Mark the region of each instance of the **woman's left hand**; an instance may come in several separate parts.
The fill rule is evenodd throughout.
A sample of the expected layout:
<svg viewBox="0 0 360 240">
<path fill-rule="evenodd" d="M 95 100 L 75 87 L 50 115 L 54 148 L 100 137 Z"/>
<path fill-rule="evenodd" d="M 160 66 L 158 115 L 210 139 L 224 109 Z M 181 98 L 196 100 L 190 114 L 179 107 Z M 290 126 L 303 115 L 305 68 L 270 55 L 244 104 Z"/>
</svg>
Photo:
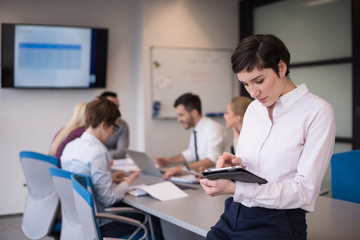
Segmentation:
<svg viewBox="0 0 360 240">
<path fill-rule="evenodd" d="M 227 179 L 223 179 L 211 180 L 204 178 L 199 180 L 202 187 L 206 192 L 209 195 L 213 197 L 214 196 L 216 196 L 226 194 L 234 194 L 236 186 L 235 182 L 232 181 Z"/>
</svg>

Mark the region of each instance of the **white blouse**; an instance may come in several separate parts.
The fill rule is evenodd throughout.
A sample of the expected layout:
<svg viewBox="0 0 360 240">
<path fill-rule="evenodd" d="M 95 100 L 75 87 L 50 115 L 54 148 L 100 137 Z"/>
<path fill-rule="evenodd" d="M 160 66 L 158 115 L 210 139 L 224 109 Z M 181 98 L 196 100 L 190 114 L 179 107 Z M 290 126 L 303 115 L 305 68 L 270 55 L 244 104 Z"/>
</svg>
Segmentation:
<svg viewBox="0 0 360 240">
<path fill-rule="evenodd" d="M 310 93 L 306 86 L 303 84 L 278 99 L 273 110 L 273 122 L 269 117 L 267 108 L 257 101 L 252 102 L 245 113 L 243 125 L 237 148 L 237 154 L 250 171 L 268 180 L 268 184 L 260 184 L 236 182 L 236 190 L 234 196 L 234 200 L 248 207 L 261 207 L 275 209 L 288 209 L 301 208 L 307 211 L 313 211 L 316 199 L 320 191 L 321 183 L 327 169 L 333 150 L 336 130 L 332 106 L 324 100 Z"/>
</svg>

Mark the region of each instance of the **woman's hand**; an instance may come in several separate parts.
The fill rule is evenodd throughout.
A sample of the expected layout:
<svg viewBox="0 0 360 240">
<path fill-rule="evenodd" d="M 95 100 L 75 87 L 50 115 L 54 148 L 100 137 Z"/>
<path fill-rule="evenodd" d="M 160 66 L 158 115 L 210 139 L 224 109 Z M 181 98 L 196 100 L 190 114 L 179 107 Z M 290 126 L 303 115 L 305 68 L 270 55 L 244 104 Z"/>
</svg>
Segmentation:
<svg viewBox="0 0 360 240">
<path fill-rule="evenodd" d="M 126 173 L 121 171 L 117 172 L 116 172 L 112 174 L 112 181 L 116 184 L 118 184 L 123 181 L 126 176 Z"/>
<path fill-rule="evenodd" d="M 211 180 L 204 178 L 199 180 L 202 187 L 208 195 L 213 196 L 211 197 L 225 194 L 234 194 L 236 186 L 235 182 L 232 181 L 227 179 L 223 179 Z"/>
<path fill-rule="evenodd" d="M 216 168 L 220 168 L 236 166 L 242 166 L 242 162 L 241 158 L 234 155 L 228 152 L 224 152 L 221 156 L 220 155 L 217 161 Z"/>
<path fill-rule="evenodd" d="M 129 184 L 127 185 L 131 185 L 138 177 L 141 172 L 141 169 L 138 170 L 132 173 L 126 178 L 125 177 L 125 181 Z"/>
</svg>

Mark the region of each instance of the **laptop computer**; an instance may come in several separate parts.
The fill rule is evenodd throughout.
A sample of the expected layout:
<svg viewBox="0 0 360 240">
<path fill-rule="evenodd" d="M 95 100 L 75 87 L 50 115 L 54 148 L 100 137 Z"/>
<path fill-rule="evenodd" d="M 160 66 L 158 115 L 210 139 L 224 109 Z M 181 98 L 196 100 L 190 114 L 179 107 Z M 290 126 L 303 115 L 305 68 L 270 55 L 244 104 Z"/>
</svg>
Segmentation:
<svg viewBox="0 0 360 240">
<path fill-rule="evenodd" d="M 132 159 L 139 169 L 142 169 L 142 173 L 143 173 L 155 176 L 162 177 L 162 173 L 160 171 L 156 166 L 154 162 L 150 159 L 146 153 L 132 150 L 125 150 L 126 152 L 129 156 Z"/>
<path fill-rule="evenodd" d="M 142 173 L 158 177 L 162 177 L 163 175 L 161 171 L 157 168 L 154 162 L 150 159 L 146 153 L 132 150 L 125 150 L 126 152 L 133 161 L 137 166 L 140 169 L 142 169 Z M 183 183 L 199 183 L 199 180 L 192 175 L 190 174 L 185 174 L 185 175 L 170 177 L 170 181 L 174 182 Z"/>
</svg>

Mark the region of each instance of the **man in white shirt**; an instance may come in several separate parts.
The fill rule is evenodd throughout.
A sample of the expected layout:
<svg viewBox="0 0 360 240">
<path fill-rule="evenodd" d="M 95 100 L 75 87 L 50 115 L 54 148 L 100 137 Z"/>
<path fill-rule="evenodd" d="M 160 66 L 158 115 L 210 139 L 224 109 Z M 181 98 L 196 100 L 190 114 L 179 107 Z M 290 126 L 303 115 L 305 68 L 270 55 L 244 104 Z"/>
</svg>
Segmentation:
<svg viewBox="0 0 360 240">
<path fill-rule="evenodd" d="M 193 170 L 198 171 L 200 167 L 207 168 L 215 166 L 217 159 L 224 151 L 226 147 L 226 137 L 224 128 L 219 124 L 213 120 L 202 115 L 201 108 L 201 101 L 199 97 L 191 93 L 185 93 L 175 100 L 174 104 L 177 114 L 177 121 L 183 124 L 184 128 L 187 129 L 193 128 L 188 148 L 179 154 L 168 158 L 159 156 L 156 160 L 159 166 L 167 166 L 171 164 L 177 164 L 182 163 L 182 166 L 172 167 L 164 174 L 164 178 L 167 178 L 171 176 L 181 174 L 187 170 Z"/>
</svg>

